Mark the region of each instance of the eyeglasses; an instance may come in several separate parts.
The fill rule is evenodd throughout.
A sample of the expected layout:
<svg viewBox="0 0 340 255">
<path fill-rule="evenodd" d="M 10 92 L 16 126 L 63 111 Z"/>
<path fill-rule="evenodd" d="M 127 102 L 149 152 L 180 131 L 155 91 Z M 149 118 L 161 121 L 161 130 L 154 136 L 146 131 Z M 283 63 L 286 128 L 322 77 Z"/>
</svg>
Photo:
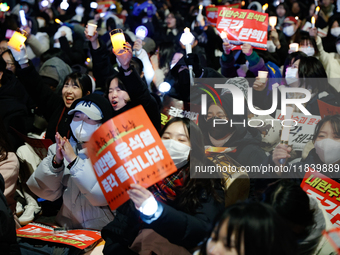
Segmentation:
<svg viewBox="0 0 340 255">
<path fill-rule="evenodd" d="M 207 113 L 209 114 L 205 116 L 205 119 L 206 121 L 213 118 L 217 118 L 225 120 L 227 119 L 227 116 L 224 114 L 217 114 L 216 116 L 210 113 Z"/>
<path fill-rule="evenodd" d="M 15 64 L 10 62 L 6 62 L 6 66 L 12 67 L 10 66 L 15 66 Z"/>
</svg>

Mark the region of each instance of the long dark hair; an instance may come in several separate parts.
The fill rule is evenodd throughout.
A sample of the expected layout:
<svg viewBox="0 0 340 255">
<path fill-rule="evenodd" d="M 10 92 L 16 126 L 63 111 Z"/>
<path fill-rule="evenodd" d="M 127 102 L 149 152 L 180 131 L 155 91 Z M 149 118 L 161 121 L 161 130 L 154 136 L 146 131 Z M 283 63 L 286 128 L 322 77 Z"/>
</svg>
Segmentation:
<svg viewBox="0 0 340 255">
<path fill-rule="evenodd" d="M 226 240 L 224 243 L 226 247 L 230 248 L 235 247 L 239 255 L 292 255 L 297 254 L 295 240 L 292 240 L 292 236 L 290 231 L 273 208 L 263 203 L 250 203 L 245 202 L 241 203 L 237 203 L 228 207 L 225 211 L 214 229 L 214 237 L 211 241 L 218 241 L 219 233 L 224 224 L 227 223 L 226 232 Z M 206 254 L 206 250 L 202 248 L 201 254 Z M 232 235 L 234 239 L 235 246 L 232 246 Z M 240 252 L 244 249 L 244 253 Z"/>
<path fill-rule="evenodd" d="M 294 62 L 300 59 L 301 57 L 306 56 L 307 56 L 306 54 L 300 51 L 296 52 L 294 52 L 288 55 L 285 61 L 283 71 L 282 77 L 286 78 L 286 69 L 291 65 L 292 59 Z"/>
<path fill-rule="evenodd" d="M 302 226 L 303 228 L 300 233 L 294 233 L 298 236 L 307 236 L 309 227 L 313 226 L 314 222 L 314 212 L 315 210 L 310 207 L 310 201 L 308 196 L 306 192 L 301 188 L 299 184 L 290 180 L 280 180 L 276 185 L 275 189 L 272 189 L 272 191 L 266 192 L 267 194 L 265 202 L 271 205 L 282 218 L 287 221 L 288 225 L 292 227 L 295 226 Z"/>
<path fill-rule="evenodd" d="M 323 91 L 328 91 L 335 95 L 339 94 L 338 93 L 328 82 L 326 72 L 322 64 L 317 58 L 313 57 L 305 56 L 301 56 L 298 71 L 298 75 L 300 79 L 300 86 L 306 85 L 305 86 L 306 89 L 310 88 L 312 89 L 312 93 L 319 93 Z"/>
<path fill-rule="evenodd" d="M 7 131 L 5 127 L 1 117 L 0 118 L 0 162 L 7 159 L 8 155 L 8 153 L 12 151 L 11 145 L 9 140 Z"/>
<path fill-rule="evenodd" d="M 176 122 L 183 122 L 184 129 L 188 131 L 188 135 L 190 139 L 191 144 L 190 163 L 185 166 L 186 171 L 184 176 L 185 182 L 184 186 L 179 190 L 179 194 L 176 198 L 177 204 L 178 209 L 193 215 L 201 204 L 200 200 L 200 196 L 203 189 L 207 193 L 207 197 L 213 197 L 215 201 L 221 203 L 222 199 L 218 195 L 215 189 L 219 186 L 221 186 L 221 179 L 210 179 L 190 178 L 190 166 L 211 165 L 212 163 L 207 159 L 205 155 L 204 144 L 203 136 L 199 127 L 193 122 L 186 118 L 174 117 L 168 122 L 160 132 L 161 138 L 167 128 L 172 124 Z"/>
<path fill-rule="evenodd" d="M 90 77 L 86 74 L 78 72 L 73 72 L 65 77 L 64 81 L 64 85 L 70 79 L 81 88 L 82 92 L 82 96 L 86 96 L 88 92 L 92 93 L 92 81 Z"/>
<path fill-rule="evenodd" d="M 171 42 L 163 42 L 159 44 L 159 68 L 161 69 L 164 67 L 169 66 L 175 52 L 175 48 L 173 43 Z"/>
<path fill-rule="evenodd" d="M 332 128 L 335 135 L 336 134 L 339 138 L 340 136 L 340 115 L 338 114 L 334 114 L 336 115 L 330 115 L 326 116 L 321 120 L 318 123 L 315 128 L 314 134 L 313 137 L 313 143 L 315 142 L 322 126 L 327 122 L 330 122 Z"/>
</svg>

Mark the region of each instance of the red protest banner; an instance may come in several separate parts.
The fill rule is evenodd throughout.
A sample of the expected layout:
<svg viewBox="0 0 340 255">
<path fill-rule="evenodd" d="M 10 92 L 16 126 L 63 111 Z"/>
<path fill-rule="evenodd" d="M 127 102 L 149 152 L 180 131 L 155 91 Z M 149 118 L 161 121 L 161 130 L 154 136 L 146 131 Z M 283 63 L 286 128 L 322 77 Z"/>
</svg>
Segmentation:
<svg viewBox="0 0 340 255">
<path fill-rule="evenodd" d="M 327 231 L 325 230 L 324 229 L 323 234 L 327 239 L 337 253 L 338 254 L 340 254 L 340 245 L 339 241 L 340 237 L 340 228 L 335 228 Z"/>
<path fill-rule="evenodd" d="M 59 231 L 56 227 L 48 226 L 43 224 L 37 223 L 30 223 L 23 227 L 16 230 L 17 236 L 20 237 L 27 238 L 36 239 L 44 241 L 64 244 L 76 247 L 83 250 L 98 241 L 101 237 L 100 231 L 88 230 L 83 229 L 75 230 L 63 230 Z"/>
<path fill-rule="evenodd" d="M 254 47 L 260 49 L 266 49 L 267 47 L 268 14 L 254 11 L 250 10 L 240 9 L 233 9 L 225 7 L 218 7 L 218 11 L 217 24 L 216 29 L 221 33 L 223 30 L 227 35 L 229 42 L 235 46 L 231 50 L 241 49 L 241 45 L 245 43 L 251 44 Z"/>
<path fill-rule="evenodd" d="M 206 8 L 206 16 L 208 21 L 210 25 L 215 26 L 216 26 L 217 19 L 218 15 L 218 6 L 212 5 L 208 5 Z M 226 8 L 241 8 L 241 3 L 239 3 L 235 4 L 225 5 Z"/>
<path fill-rule="evenodd" d="M 324 207 L 333 226 L 338 227 L 340 226 L 340 184 L 332 179 L 320 173 L 313 169 L 309 168 L 309 173 L 307 171 L 301 184 L 302 189 L 310 196 L 320 201 L 323 207 Z M 329 168 L 331 165 L 324 164 L 324 165 L 319 164 L 319 166 L 326 169 L 316 169 L 319 171 L 323 170 L 332 171 L 339 171 L 339 165 L 335 166 L 333 170 Z"/>
<path fill-rule="evenodd" d="M 317 100 L 318 104 L 321 118 L 323 118 L 328 115 L 331 115 L 340 114 L 340 107 L 338 106 L 334 106 L 326 103 L 318 99 Z"/>
<path fill-rule="evenodd" d="M 163 179 L 177 170 L 177 169 L 145 111 L 142 106 L 138 106 L 115 117 L 103 124 L 100 128 L 96 130 L 87 144 L 88 154 L 93 166 L 99 184 L 111 209 L 114 210 L 129 199 L 129 195 L 125 192 L 130 188 L 130 184 L 135 183 L 139 184 L 146 188 Z"/>
<path fill-rule="evenodd" d="M 21 133 L 13 128 L 12 128 L 21 139 L 32 147 L 34 151 L 39 157 L 42 161 L 47 155 L 49 146 L 53 144 L 52 140 L 48 139 L 39 139 L 31 138 Z"/>
</svg>

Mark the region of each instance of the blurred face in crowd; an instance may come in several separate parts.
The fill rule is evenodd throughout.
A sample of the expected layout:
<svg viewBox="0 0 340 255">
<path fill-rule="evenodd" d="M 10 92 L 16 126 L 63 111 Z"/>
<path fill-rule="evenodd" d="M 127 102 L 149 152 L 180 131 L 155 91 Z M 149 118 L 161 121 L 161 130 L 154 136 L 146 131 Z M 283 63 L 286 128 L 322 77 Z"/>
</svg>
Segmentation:
<svg viewBox="0 0 340 255">
<path fill-rule="evenodd" d="M 332 25 L 332 29 L 333 28 L 339 27 L 339 25 L 338 21 L 334 21 Z"/>
<path fill-rule="evenodd" d="M 16 70 L 14 60 L 11 55 L 7 52 L 5 52 L 2 56 L 4 60 L 6 63 L 6 69 L 13 72 L 14 74 Z"/>
<path fill-rule="evenodd" d="M 8 44 L 6 40 L 4 40 L 0 42 L 0 54 L 1 54 L 6 50 L 8 49 Z"/>
<path fill-rule="evenodd" d="M 282 17 L 285 16 L 286 12 L 286 11 L 283 5 L 279 5 L 276 10 L 276 14 L 277 12 L 278 17 Z"/>
<path fill-rule="evenodd" d="M 176 28 L 176 21 L 175 17 L 173 13 L 171 13 L 166 17 L 166 21 L 165 19 L 168 28 L 172 29 Z"/>
<path fill-rule="evenodd" d="M 298 14 L 300 11 L 300 7 L 298 3 L 296 2 L 294 2 L 292 6 L 292 13 L 294 14 Z"/>
<path fill-rule="evenodd" d="M 291 62 L 291 65 L 288 67 L 287 67 L 285 76 L 286 78 L 287 85 L 290 87 L 299 87 L 298 72 L 299 65 L 300 61 L 300 59 L 295 61 L 294 58 Z"/>
<path fill-rule="evenodd" d="M 300 40 L 299 47 L 299 51 L 305 52 L 304 53 L 308 56 L 313 56 L 315 53 L 315 49 L 311 41 L 309 40 L 302 40 L 301 42 Z"/>
<path fill-rule="evenodd" d="M 314 144 L 315 149 L 320 159 L 323 163 L 330 164 L 338 164 L 340 161 L 340 136 L 338 128 L 338 124 L 334 123 L 336 127 L 333 128 L 333 126 L 330 121 L 326 121 L 321 127 L 316 137 Z M 336 129 L 338 130 L 333 130 Z"/>
<path fill-rule="evenodd" d="M 212 234 L 207 243 L 207 254 L 210 255 L 239 255 L 237 251 L 235 241 L 235 235 L 231 235 L 230 246 L 231 247 L 228 247 L 227 242 L 227 236 L 228 220 L 226 220 L 221 226 L 218 232 L 216 230 L 212 232 Z M 241 253 L 240 255 L 244 255 L 244 245 L 242 245 L 241 249 Z"/>
<path fill-rule="evenodd" d="M 81 98 L 83 95 L 82 90 L 79 84 L 75 82 L 71 79 L 70 79 L 65 82 L 65 83 L 62 90 L 62 97 L 64 101 L 66 107 L 69 108 L 75 100 Z M 90 94 L 90 92 L 87 93 Z"/>
<path fill-rule="evenodd" d="M 163 134 L 161 138 L 164 140 L 172 139 L 179 142 L 191 147 L 191 145 L 188 131 L 186 127 L 182 121 L 178 121 L 169 125 Z"/>
<path fill-rule="evenodd" d="M 114 110 L 117 111 L 124 107 L 130 99 L 128 93 L 120 88 L 118 85 L 118 79 L 116 78 L 114 78 L 111 82 L 110 84 L 108 98 Z"/>
<path fill-rule="evenodd" d="M 311 4 L 309 11 L 309 16 L 313 16 L 313 15 L 315 11 L 315 4 Z"/>
<path fill-rule="evenodd" d="M 322 0 L 322 5 L 326 7 L 330 6 L 333 2 L 332 0 Z"/>
</svg>

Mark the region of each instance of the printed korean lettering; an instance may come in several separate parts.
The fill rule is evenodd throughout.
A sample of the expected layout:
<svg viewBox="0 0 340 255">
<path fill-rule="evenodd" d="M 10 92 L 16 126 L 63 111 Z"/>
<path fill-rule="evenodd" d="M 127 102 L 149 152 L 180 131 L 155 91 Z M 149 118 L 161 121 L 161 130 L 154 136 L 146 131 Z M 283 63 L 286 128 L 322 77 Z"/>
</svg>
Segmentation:
<svg viewBox="0 0 340 255">
<path fill-rule="evenodd" d="M 135 159 L 137 158 L 133 158 L 133 159 L 124 164 L 125 167 L 130 176 L 132 176 L 138 172 L 141 172 L 142 170 L 142 169 L 137 160 Z"/>
<path fill-rule="evenodd" d="M 116 152 L 117 152 L 119 157 L 121 158 L 119 159 L 123 159 L 132 154 L 131 150 L 130 149 L 127 144 L 128 143 L 123 142 L 121 143 L 115 147 Z"/>
<path fill-rule="evenodd" d="M 113 187 L 115 186 L 118 187 L 118 184 L 116 180 L 115 179 L 114 175 L 112 173 L 109 175 L 101 182 L 104 188 L 106 193 L 111 192 Z"/>
<path fill-rule="evenodd" d="M 129 146 L 133 149 L 131 150 L 135 150 L 139 148 L 144 148 L 144 144 L 142 143 L 141 138 L 137 135 L 136 134 L 134 138 L 130 137 L 132 138 L 129 138 L 129 143 L 130 141 Z"/>
<path fill-rule="evenodd" d="M 148 129 L 144 131 L 139 134 L 142 139 L 145 146 L 147 146 L 151 144 L 155 143 L 155 140 L 151 133 L 149 129 Z"/>
<path fill-rule="evenodd" d="M 130 178 L 129 177 L 129 176 L 124 168 L 124 166 L 121 166 L 115 170 L 115 172 L 121 183 L 123 183 Z"/>
</svg>

